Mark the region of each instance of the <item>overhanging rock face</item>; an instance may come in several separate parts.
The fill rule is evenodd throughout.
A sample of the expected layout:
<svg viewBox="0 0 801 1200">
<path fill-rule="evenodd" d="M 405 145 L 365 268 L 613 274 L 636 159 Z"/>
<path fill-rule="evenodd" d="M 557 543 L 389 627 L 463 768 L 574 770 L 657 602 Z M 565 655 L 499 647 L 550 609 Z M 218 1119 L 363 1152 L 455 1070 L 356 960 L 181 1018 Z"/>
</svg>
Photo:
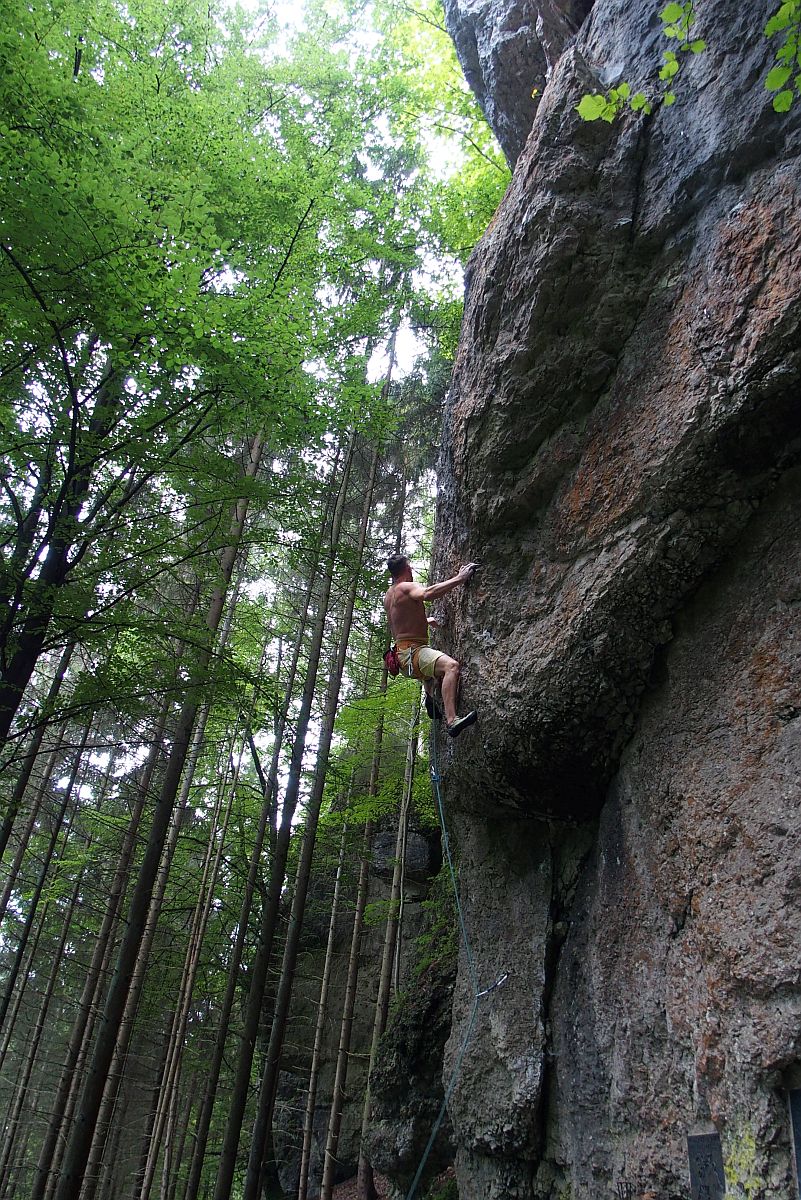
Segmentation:
<svg viewBox="0 0 801 1200">
<path fill-rule="evenodd" d="M 596 82 L 591 65 L 610 56 L 626 62 L 635 81 L 654 72 L 653 37 L 639 5 L 600 5 L 555 69 L 506 198 L 469 267 L 467 307 L 446 424 L 439 532 L 441 570 L 474 557 L 484 565 L 449 630 L 469 668 L 470 696 L 482 702 L 482 734 L 460 753 L 458 765 L 494 802 L 582 817 L 598 809 L 622 745 L 630 737 L 657 647 L 671 638 L 671 617 L 701 578 L 726 554 L 795 451 L 801 425 L 798 395 L 801 258 L 799 114 L 775 114 L 761 82 L 771 60 L 753 9 L 748 39 L 740 4 L 715 6 L 716 47 L 686 64 L 681 102 L 649 119 L 628 117 L 614 125 L 581 123 L 574 105 Z"/>
<path fill-rule="evenodd" d="M 476 95 L 510 165 L 515 164 L 526 142 L 542 92 L 553 67 L 591 7 L 592 0 L 514 0 L 500 3 L 495 0 L 445 0 L 446 22 L 467 80 Z"/>
<path fill-rule="evenodd" d="M 469 559 L 483 564 L 473 584 L 453 597 L 442 643 L 464 663 L 464 700 L 480 709 L 480 725 L 447 749 L 444 768 L 449 809 L 460 836 L 462 884 L 483 983 L 509 970 L 509 983 L 490 996 L 452 1106 L 462 1196 L 592 1198 L 635 1185 L 662 1198 L 688 1195 L 686 1133 L 717 1131 L 730 1172 L 751 1170 L 766 1196 L 790 1196 L 789 1138 L 781 1091 L 798 1069 L 801 974 L 797 874 L 801 652 L 797 639 L 800 493 L 795 471 L 801 445 L 801 107 L 776 115 L 763 83 L 777 47 L 764 39 L 765 5 L 727 0 L 696 6 L 697 30 L 709 49 L 683 59 L 676 105 L 608 124 L 582 124 L 574 109 L 582 94 L 621 78 L 653 88 L 665 43 L 652 6 L 599 0 L 552 69 L 507 196 L 469 266 L 465 320 L 445 426 L 438 531 L 440 577 Z M 470 995 L 463 971 L 457 986 L 451 1058 L 457 1050 Z M 480 6 L 474 33 L 478 45 L 489 6 Z M 485 1080 L 494 1080 L 492 1104 L 482 1107 Z"/>
</svg>

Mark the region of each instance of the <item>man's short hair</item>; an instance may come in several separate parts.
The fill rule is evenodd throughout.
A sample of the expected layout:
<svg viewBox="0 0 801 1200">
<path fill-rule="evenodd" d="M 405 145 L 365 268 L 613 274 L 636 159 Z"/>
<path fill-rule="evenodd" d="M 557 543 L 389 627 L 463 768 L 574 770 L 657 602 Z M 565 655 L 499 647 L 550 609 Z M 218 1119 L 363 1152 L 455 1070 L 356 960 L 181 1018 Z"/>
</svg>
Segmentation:
<svg viewBox="0 0 801 1200">
<path fill-rule="evenodd" d="M 395 553 L 390 556 L 387 561 L 387 566 L 390 574 L 393 579 L 397 579 L 409 565 L 409 561 L 405 555 L 399 553 Z"/>
</svg>

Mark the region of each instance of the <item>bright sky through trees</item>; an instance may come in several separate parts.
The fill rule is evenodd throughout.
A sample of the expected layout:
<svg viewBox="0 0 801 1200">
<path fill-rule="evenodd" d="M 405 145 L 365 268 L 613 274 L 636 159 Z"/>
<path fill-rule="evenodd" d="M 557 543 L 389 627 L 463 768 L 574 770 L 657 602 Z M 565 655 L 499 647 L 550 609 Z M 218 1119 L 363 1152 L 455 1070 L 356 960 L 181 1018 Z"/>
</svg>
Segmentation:
<svg viewBox="0 0 801 1200">
<path fill-rule="evenodd" d="M 293 989 L 306 890 L 327 889 L 330 844 L 348 822 L 357 842 L 398 809 L 416 697 L 381 676 L 383 559 L 397 544 L 415 548 L 431 539 L 430 495 L 441 416 L 461 315 L 461 268 L 493 212 L 509 175 L 463 82 L 435 2 L 256 6 L 187 0 L 7 0 L 0 18 L 0 767 L 0 1194 L 10 1200 L 147 1200 L 152 1194 L 224 1200 L 255 1189 L 250 1130 L 270 1130 L 272 1092 L 256 1037 L 283 1045 L 283 1019 L 265 990 L 281 975 L 282 1006 Z M 282 1052 L 306 1071 L 309 1047 Z"/>
</svg>

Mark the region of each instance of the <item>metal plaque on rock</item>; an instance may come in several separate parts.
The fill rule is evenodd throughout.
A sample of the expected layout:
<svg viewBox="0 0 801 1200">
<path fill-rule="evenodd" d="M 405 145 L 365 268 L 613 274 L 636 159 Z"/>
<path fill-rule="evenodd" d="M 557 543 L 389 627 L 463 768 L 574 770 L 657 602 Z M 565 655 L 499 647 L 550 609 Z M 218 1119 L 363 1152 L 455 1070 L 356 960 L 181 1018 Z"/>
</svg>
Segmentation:
<svg viewBox="0 0 801 1200">
<path fill-rule="evenodd" d="M 707 1134 L 689 1135 L 687 1139 L 691 1190 L 691 1200 L 724 1200 L 725 1192 L 725 1176 L 720 1138 L 716 1132 Z"/>
</svg>

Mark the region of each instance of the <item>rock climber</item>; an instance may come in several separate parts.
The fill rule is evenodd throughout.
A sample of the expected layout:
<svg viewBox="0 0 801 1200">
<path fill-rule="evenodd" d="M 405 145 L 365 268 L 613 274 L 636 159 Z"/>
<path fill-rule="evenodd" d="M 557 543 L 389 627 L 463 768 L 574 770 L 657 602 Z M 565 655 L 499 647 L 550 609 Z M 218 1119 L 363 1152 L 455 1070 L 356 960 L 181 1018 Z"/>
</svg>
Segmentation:
<svg viewBox="0 0 801 1200">
<path fill-rule="evenodd" d="M 476 722 L 477 712 L 472 710 L 460 718 L 457 714 L 457 696 L 460 674 L 460 664 L 448 655 L 428 645 L 428 626 L 437 624 L 434 618 L 427 618 L 424 603 L 440 598 L 459 586 L 466 584 L 476 570 L 476 563 L 468 563 L 452 578 L 426 587 L 414 582 L 411 564 L 404 554 L 394 554 L 386 561 L 392 581 L 384 597 L 384 605 L 392 634 L 396 641 L 400 668 L 406 674 L 421 681 L 425 689 L 426 712 L 433 720 L 438 714 L 438 703 L 434 691 L 435 681 L 440 681 L 447 733 L 456 738 L 463 730 Z"/>
</svg>

